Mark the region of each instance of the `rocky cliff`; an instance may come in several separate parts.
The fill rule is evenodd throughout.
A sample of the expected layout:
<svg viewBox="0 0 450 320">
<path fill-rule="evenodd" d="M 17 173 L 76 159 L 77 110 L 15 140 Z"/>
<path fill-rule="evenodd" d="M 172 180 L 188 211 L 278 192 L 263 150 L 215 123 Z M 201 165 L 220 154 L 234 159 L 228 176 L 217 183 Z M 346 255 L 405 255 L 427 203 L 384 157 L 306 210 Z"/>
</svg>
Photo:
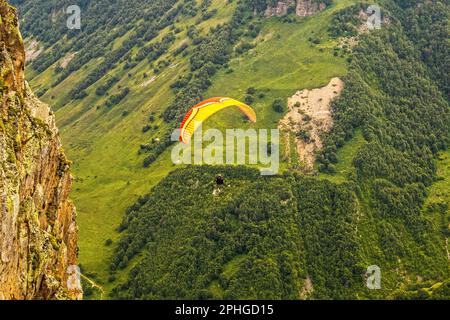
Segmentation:
<svg viewBox="0 0 450 320">
<path fill-rule="evenodd" d="M 24 79 L 24 66 L 25 56 L 23 42 L 18 29 L 18 21 L 15 9 L 9 5 L 4 0 L 0 0 L 0 187 L 0 299 L 52 299 L 81 298 L 81 288 L 76 274 L 77 254 L 77 229 L 75 208 L 68 198 L 72 181 L 69 171 L 70 164 L 63 152 L 53 114 L 47 105 L 39 101 L 33 94 Z"/>
</svg>

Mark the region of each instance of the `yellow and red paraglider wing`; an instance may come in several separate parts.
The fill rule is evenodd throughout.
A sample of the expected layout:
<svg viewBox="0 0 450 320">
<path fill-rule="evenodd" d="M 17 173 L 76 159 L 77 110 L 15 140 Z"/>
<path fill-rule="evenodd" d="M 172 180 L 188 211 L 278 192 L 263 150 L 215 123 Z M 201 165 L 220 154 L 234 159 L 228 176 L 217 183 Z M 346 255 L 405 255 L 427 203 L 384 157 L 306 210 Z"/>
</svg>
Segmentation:
<svg viewBox="0 0 450 320">
<path fill-rule="evenodd" d="M 251 122 L 256 122 L 256 114 L 254 110 L 249 106 L 248 105 L 234 99 L 228 98 L 223 98 L 222 105 L 223 103 L 224 108 L 227 107 L 232 106 L 236 106 L 240 109 L 242 113 L 244 113 Z"/>
<path fill-rule="evenodd" d="M 253 109 L 249 106 L 236 100 L 229 98 L 219 97 L 208 99 L 203 101 L 191 108 L 185 116 L 181 124 L 180 129 L 180 141 L 185 143 L 189 143 L 191 137 L 195 131 L 200 125 L 204 121 L 212 115 L 221 110 L 228 107 L 232 106 L 236 106 L 248 117 L 251 122 L 256 122 L 256 115 Z"/>
</svg>

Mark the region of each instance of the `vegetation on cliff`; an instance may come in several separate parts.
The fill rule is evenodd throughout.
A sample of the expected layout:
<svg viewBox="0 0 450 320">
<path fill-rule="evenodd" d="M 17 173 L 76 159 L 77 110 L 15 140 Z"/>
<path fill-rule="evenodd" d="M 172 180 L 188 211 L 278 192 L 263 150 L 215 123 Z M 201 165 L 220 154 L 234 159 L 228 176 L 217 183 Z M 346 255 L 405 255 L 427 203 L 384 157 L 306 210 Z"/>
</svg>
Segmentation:
<svg viewBox="0 0 450 320">
<path fill-rule="evenodd" d="M 18 21 L 16 10 L 4 1 L 0 0 L 0 99 L 2 103 L 0 109 L 0 233 L 0 299 L 57 299 L 80 298 L 82 294 L 75 272 L 77 261 L 77 229 L 75 208 L 68 198 L 71 187 L 72 180 L 69 170 L 70 164 L 63 153 L 54 117 L 48 106 L 39 101 L 33 94 L 25 81 L 23 72 L 25 59 L 25 54 L 22 39 L 18 29 Z"/>
</svg>

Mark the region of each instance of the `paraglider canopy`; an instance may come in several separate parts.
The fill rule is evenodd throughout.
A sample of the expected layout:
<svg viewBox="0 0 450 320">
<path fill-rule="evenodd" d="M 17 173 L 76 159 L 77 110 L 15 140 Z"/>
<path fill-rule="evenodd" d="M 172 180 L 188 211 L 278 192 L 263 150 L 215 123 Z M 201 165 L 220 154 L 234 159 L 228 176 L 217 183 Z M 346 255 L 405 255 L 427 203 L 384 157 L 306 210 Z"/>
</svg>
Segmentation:
<svg viewBox="0 0 450 320">
<path fill-rule="evenodd" d="M 191 137 L 200 124 L 212 115 L 221 110 L 228 107 L 234 106 L 238 107 L 241 112 L 245 114 L 250 121 L 256 122 L 256 115 L 254 111 L 250 106 L 231 98 L 223 97 L 215 97 L 203 101 L 194 106 L 188 111 L 183 120 L 180 127 L 180 135 L 179 140 L 185 143 L 189 143 Z"/>
</svg>

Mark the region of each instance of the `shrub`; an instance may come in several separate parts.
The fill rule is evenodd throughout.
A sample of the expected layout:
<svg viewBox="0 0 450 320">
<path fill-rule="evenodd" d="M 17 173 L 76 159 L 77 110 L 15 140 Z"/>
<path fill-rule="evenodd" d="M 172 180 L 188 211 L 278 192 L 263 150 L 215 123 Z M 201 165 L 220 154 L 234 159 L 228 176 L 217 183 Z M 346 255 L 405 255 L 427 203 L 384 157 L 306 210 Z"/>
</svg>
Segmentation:
<svg viewBox="0 0 450 320">
<path fill-rule="evenodd" d="M 245 97 L 245 103 L 249 105 L 253 103 L 254 101 L 254 97 L 252 95 L 248 94 Z"/>
<path fill-rule="evenodd" d="M 283 113 L 284 111 L 284 103 L 282 99 L 280 98 L 276 98 L 278 99 L 275 99 L 272 105 L 273 110 L 278 113 Z"/>
</svg>

